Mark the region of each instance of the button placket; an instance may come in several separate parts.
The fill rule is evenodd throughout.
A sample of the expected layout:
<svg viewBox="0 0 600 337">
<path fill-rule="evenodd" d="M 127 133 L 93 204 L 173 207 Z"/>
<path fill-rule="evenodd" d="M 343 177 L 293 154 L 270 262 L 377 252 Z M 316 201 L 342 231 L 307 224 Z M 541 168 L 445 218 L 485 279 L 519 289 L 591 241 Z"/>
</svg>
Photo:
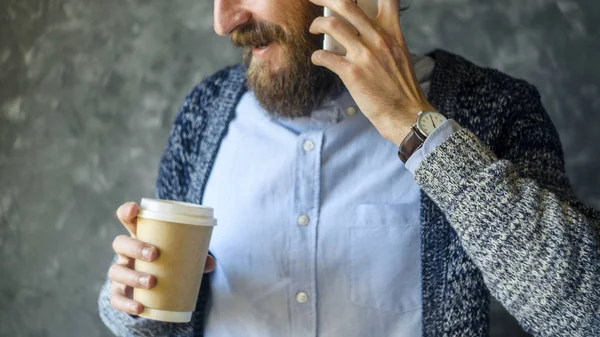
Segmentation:
<svg viewBox="0 0 600 337">
<path fill-rule="evenodd" d="M 290 267 L 290 276 L 292 280 L 289 289 L 290 300 L 294 302 L 292 309 L 292 336 L 316 336 L 316 305 L 317 301 L 316 294 L 316 255 L 317 227 L 320 201 L 321 159 L 321 150 L 323 138 L 323 131 L 310 131 L 300 135 L 297 145 L 297 154 L 294 172 L 294 202 L 290 226 L 294 226 L 291 249 L 294 263 Z"/>
</svg>

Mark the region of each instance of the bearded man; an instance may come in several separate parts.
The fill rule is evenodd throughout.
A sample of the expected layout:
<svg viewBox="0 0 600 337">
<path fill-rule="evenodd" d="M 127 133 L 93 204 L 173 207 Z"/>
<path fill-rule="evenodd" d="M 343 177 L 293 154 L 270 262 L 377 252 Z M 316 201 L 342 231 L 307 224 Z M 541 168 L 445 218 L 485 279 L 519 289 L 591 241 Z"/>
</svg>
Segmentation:
<svg viewBox="0 0 600 337">
<path fill-rule="evenodd" d="M 542 336 L 596 336 L 600 335 L 600 214 L 576 201 L 567 179 L 558 136 L 533 86 L 493 70 L 481 68 L 458 56 L 439 49 L 426 56 L 411 56 L 401 32 L 398 0 L 380 0 L 377 17 L 368 18 L 352 0 L 215 0 L 214 29 L 244 50 L 244 65 L 226 68 L 206 79 L 188 95 L 175 121 L 159 170 L 157 197 L 213 206 L 220 225 L 214 230 L 206 272 L 191 323 L 179 324 L 151 321 L 137 316 L 144 308 L 130 297 L 132 288 L 153 288 L 156 277 L 131 270 L 133 259 L 155 260 L 159 250 L 135 238 L 136 204 L 127 202 L 116 213 L 132 236 L 118 236 L 112 245 L 118 257 L 99 298 L 101 319 L 118 336 L 233 336 L 237 337 L 294 336 L 346 337 L 373 336 L 487 336 L 489 293 L 498 298 L 528 332 Z M 323 33 L 331 35 L 348 51 L 342 56 L 321 49 Z M 345 19 L 320 16 L 326 6 Z"/>
</svg>

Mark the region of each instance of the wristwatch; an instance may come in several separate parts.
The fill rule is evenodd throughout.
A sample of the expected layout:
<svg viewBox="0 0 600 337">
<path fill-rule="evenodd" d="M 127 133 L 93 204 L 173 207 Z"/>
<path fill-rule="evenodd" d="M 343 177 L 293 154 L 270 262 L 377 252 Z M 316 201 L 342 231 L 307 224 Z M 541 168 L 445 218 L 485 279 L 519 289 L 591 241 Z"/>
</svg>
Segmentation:
<svg viewBox="0 0 600 337">
<path fill-rule="evenodd" d="M 411 156 L 415 152 L 421 147 L 429 135 L 439 126 L 446 121 L 446 118 L 440 113 L 436 111 L 422 111 L 418 114 L 416 123 L 412 126 L 410 131 L 399 147 L 398 154 L 399 158 L 405 163 Z"/>
</svg>

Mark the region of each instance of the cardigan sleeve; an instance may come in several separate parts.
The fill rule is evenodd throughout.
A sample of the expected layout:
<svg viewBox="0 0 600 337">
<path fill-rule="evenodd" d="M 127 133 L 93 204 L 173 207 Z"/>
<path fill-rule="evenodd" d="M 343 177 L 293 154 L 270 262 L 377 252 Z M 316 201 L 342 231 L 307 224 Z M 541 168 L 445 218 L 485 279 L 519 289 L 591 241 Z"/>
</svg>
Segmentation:
<svg viewBox="0 0 600 337">
<path fill-rule="evenodd" d="M 423 161 L 427 156 L 430 153 L 439 145 L 449 138 L 454 133 L 462 129 L 453 119 L 448 119 L 431 133 L 420 148 L 414 152 L 412 156 L 406 161 L 405 166 L 413 175 Z"/>
<path fill-rule="evenodd" d="M 116 309 L 110 304 L 109 291 L 111 281 L 107 278 L 100 294 L 98 301 L 100 316 L 105 325 L 117 336 L 123 337 L 138 336 L 150 337 L 157 336 L 202 336 L 207 303 L 210 293 L 209 278 L 206 274 L 202 281 L 198 296 L 196 308 L 189 323 L 170 323 L 151 320 L 132 316 Z M 185 201 L 187 189 L 189 182 L 187 151 L 189 147 L 187 140 L 193 137 L 187 116 L 193 112 L 197 94 L 195 89 L 185 100 L 171 129 L 168 142 L 161 160 L 156 187 L 156 197 L 161 199 Z"/>
<path fill-rule="evenodd" d="M 415 178 L 421 187 L 444 212 L 466 251 L 481 271 L 489 290 L 517 319 L 526 330 L 538 336 L 600 336 L 600 214 L 576 200 L 571 189 L 565 172 L 560 143 L 556 132 L 540 101 L 537 91 L 530 87 L 525 95 L 521 95 L 511 111 L 510 122 L 505 125 L 502 141 L 495 154 L 472 133 L 465 129 L 456 132 L 431 152 L 415 172 Z"/>
</svg>

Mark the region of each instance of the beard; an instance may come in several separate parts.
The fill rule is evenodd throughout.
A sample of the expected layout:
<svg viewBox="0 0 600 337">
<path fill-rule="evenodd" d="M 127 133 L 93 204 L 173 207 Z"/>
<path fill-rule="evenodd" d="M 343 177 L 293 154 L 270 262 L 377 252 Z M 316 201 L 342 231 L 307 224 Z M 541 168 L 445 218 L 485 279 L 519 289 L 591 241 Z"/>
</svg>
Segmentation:
<svg viewBox="0 0 600 337">
<path fill-rule="evenodd" d="M 337 75 L 326 68 L 313 65 L 311 61 L 311 56 L 314 51 L 321 49 L 323 37 L 310 34 L 308 29 L 313 20 L 320 15 L 322 8 L 309 3 L 293 14 L 288 31 L 277 25 L 263 22 L 251 23 L 237 29 L 229 37 L 235 45 L 243 48 L 243 61 L 246 68 L 246 83 L 249 89 L 253 91 L 260 105 L 273 117 L 293 118 L 310 116 L 313 110 L 322 104 L 324 100 L 340 91 L 342 85 Z M 253 47 L 278 47 L 278 55 L 264 60 L 253 57 Z"/>
</svg>

